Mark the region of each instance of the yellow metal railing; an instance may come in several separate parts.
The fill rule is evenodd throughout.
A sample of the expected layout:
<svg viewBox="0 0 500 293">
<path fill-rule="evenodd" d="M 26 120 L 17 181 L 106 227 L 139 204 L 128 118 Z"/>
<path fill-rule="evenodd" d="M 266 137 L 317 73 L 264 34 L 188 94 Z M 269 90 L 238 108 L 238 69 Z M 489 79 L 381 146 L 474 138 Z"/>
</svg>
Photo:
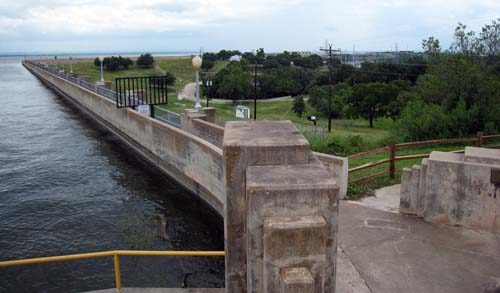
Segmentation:
<svg viewBox="0 0 500 293">
<path fill-rule="evenodd" d="M 65 255 L 16 260 L 4 261 L 0 262 L 0 267 L 6 267 L 55 262 L 60 262 L 74 260 L 99 258 L 104 257 L 113 257 L 115 277 L 116 291 L 122 291 L 120 268 L 120 256 L 159 256 L 196 257 L 216 257 L 225 255 L 225 251 L 146 251 L 124 250 L 115 250 L 113 251 L 93 252 L 89 253 Z"/>
</svg>

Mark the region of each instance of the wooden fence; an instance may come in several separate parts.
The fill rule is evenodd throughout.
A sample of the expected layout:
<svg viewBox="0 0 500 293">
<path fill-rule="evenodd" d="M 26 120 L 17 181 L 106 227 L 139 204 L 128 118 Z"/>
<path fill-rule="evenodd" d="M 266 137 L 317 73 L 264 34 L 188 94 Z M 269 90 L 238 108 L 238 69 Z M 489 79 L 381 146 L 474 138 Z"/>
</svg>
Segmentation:
<svg viewBox="0 0 500 293">
<path fill-rule="evenodd" d="M 399 161 L 410 160 L 429 157 L 430 154 L 416 154 L 412 155 L 396 156 L 396 151 L 400 149 L 404 149 L 437 145 L 464 143 L 475 143 L 477 147 L 499 148 L 499 146 L 482 146 L 487 141 L 500 140 L 500 135 L 485 135 L 481 132 L 478 132 L 476 137 L 459 138 L 423 141 L 395 144 L 394 142 L 389 143 L 389 145 L 349 156 L 349 162 L 356 159 L 359 159 L 387 152 L 388 154 L 387 158 L 382 159 L 351 168 L 349 170 L 349 175 L 362 170 L 366 170 L 384 164 L 389 164 L 388 169 L 379 172 L 356 178 L 349 181 L 349 184 L 365 182 L 377 177 L 388 175 L 391 179 L 395 179 L 396 169 L 396 162 Z M 464 151 L 463 149 L 452 151 L 459 153 Z"/>
</svg>

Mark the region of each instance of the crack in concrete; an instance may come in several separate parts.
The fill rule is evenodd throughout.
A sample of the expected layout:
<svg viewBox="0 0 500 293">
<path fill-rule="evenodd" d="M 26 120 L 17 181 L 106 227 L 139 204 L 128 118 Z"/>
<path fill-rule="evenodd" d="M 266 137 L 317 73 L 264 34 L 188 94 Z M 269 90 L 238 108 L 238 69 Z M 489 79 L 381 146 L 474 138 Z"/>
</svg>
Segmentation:
<svg viewBox="0 0 500 293">
<path fill-rule="evenodd" d="M 351 259 L 351 258 L 344 248 L 340 245 L 338 245 L 338 249 L 342 251 L 340 252 L 343 252 L 347 258 L 347 259 L 352 265 L 358 274 L 360 278 L 365 285 L 367 289 L 368 289 L 370 293 L 373 293 L 373 291 L 368 284 L 365 279 L 362 275 L 360 270 L 359 269 Z"/>
</svg>

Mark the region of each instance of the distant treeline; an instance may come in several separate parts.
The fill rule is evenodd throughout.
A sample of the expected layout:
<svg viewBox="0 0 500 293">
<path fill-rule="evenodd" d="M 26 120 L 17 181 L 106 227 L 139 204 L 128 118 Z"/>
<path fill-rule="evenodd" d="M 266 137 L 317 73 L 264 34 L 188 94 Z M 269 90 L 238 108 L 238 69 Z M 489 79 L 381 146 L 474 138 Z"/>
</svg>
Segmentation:
<svg viewBox="0 0 500 293">
<path fill-rule="evenodd" d="M 112 56 L 110 57 L 105 57 L 103 60 L 103 66 L 105 70 L 110 71 L 115 71 L 121 69 L 127 69 L 135 63 L 129 58 L 125 58 L 121 56 L 116 57 Z M 154 57 L 149 53 L 141 54 L 138 58 L 136 62 L 136 66 L 143 68 L 152 68 L 154 63 Z M 99 58 L 94 58 L 94 65 L 99 67 L 101 64 Z"/>
</svg>

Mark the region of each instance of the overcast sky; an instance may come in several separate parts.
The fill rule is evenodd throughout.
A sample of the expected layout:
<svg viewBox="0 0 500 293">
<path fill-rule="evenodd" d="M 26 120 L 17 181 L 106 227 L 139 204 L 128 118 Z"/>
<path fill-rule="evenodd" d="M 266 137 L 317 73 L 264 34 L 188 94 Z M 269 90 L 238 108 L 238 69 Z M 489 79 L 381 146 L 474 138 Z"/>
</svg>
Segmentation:
<svg viewBox="0 0 500 293">
<path fill-rule="evenodd" d="M 492 19 L 500 17 L 500 0 L 355 0 L 349 1 L 327 0 L 240 0 L 236 1 L 222 0 L 153 0 L 149 1 L 131 0 L 0 0 L 0 52 L 96 52 L 195 51 L 202 47 L 206 51 L 214 51 L 224 48 L 247 50 L 262 47 L 267 51 L 298 50 L 316 51 L 328 39 L 335 47 L 351 50 L 354 43 L 356 50 L 393 50 L 397 42 L 400 50 L 420 50 L 422 39 L 432 35 L 438 37 L 446 49 L 450 43 L 454 28 L 459 21 L 477 31 L 486 23 L 490 23 Z"/>
</svg>

